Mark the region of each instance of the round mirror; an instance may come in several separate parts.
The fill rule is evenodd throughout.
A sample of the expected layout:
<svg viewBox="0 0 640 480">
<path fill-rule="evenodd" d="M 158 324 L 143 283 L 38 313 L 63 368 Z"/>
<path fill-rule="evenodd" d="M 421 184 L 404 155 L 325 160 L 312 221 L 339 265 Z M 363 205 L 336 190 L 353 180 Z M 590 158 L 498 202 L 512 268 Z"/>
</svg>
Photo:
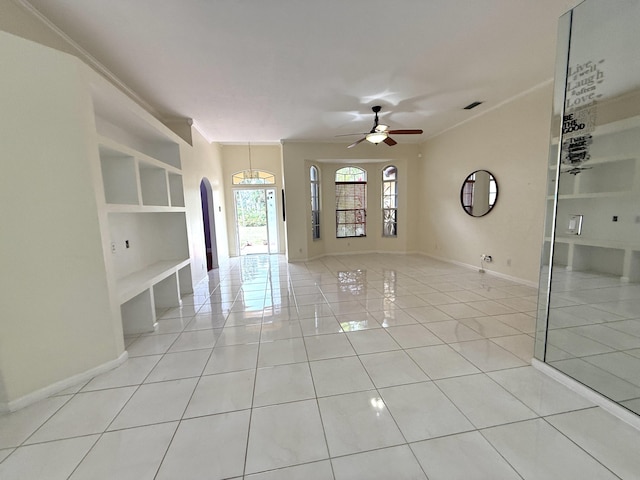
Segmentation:
<svg viewBox="0 0 640 480">
<path fill-rule="evenodd" d="M 489 213 L 497 201 L 498 193 L 498 187 L 495 177 L 489 172 L 485 170 L 477 170 L 469 175 L 465 180 L 461 189 L 460 198 L 462 206 L 466 213 L 474 217 L 481 217 Z"/>
</svg>

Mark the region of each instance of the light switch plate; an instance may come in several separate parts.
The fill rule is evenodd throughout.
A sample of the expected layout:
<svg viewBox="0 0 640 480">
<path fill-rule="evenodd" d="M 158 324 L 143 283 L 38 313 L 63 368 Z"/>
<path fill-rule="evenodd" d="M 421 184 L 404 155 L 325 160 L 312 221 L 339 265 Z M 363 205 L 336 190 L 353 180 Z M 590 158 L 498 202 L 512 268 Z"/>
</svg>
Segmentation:
<svg viewBox="0 0 640 480">
<path fill-rule="evenodd" d="M 583 219 L 583 215 L 574 215 L 569 215 L 569 219 L 567 233 L 571 235 L 581 235 L 582 229 Z"/>
</svg>

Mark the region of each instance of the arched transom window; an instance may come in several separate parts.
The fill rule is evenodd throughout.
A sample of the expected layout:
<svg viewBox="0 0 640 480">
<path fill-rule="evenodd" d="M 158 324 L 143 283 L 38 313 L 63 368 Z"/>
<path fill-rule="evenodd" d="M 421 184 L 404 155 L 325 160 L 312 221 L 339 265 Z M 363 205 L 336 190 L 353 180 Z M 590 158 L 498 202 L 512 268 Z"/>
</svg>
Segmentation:
<svg viewBox="0 0 640 480">
<path fill-rule="evenodd" d="M 232 175 L 232 185 L 275 185 L 275 175 L 270 172 L 258 170 L 243 170 Z"/>
</svg>

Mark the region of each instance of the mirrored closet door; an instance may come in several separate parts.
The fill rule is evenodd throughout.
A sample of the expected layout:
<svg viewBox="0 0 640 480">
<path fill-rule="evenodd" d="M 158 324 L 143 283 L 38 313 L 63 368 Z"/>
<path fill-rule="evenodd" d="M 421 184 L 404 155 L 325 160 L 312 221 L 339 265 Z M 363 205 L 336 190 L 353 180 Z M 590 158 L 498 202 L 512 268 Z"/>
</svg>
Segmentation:
<svg viewBox="0 0 640 480">
<path fill-rule="evenodd" d="M 628 409 L 640 414 L 640 38 L 640 0 L 624 0 L 613 2 L 586 0 L 560 19 L 559 46 L 555 87 L 554 113 L 547 199 L 547 217 L 542 265 L 535 357 Z"/>
</svg>

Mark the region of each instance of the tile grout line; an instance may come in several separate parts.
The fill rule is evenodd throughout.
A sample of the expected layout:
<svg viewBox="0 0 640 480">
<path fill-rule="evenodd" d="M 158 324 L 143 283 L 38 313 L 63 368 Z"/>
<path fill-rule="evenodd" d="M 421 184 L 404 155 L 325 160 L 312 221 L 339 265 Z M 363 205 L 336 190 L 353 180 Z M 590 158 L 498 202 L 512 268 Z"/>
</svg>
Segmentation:
<svg viewBox="0 0 640 480">
<path fill-rule="evenodd" d="M 263 327 L 264 313 L 264 308 L 260 324 L 260 333 L 258 337 L 258 346 L 257 350 L 252 392 L 251 399 L 251 405 L 249 411 L 249 416 L 247 428 L 247 437 L 244 452 L 244 460 L 242 470 L 242 478 L 245 478 L 247 466 L 249 450 L 249 445 L 251 436 L 251 427 L 253 416 L 254 404 L 260 357 L 260 353 L 262 341 L 261 340 Z M 269 268 L 269 275 L 271 271 L 271 268 Z M 265 292 L 265 298 L 266 296 L 266 290 Z"/>
</svg>

